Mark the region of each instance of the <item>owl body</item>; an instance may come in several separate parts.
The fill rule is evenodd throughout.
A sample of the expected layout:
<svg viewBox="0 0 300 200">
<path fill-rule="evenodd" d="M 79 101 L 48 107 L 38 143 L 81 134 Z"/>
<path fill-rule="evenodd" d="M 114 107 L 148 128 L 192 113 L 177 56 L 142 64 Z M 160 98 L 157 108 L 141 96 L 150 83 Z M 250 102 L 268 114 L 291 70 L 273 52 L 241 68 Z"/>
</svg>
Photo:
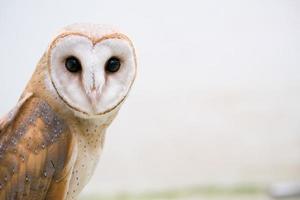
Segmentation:
<svg viewBox="0 0 300 200">
<path fill-rule="evenodd" d="M 65 28 L 58 33 L 41 59 L 32 77 L 22 95 L 19 102 L 11 112 L 0 120 L 0 199 L 14 200 L 18 199 L 43 200 L 67 200 L 76 199 L 93 174 L 103 148 L 106 130 L 116 116 L 121 106 L 126 98 L 135 78 L 136 70 L 136 60 L 133 46 L 128 37 L 114 29 L 104 26 L 85 24 L 77 24 Z"/>
</svg>

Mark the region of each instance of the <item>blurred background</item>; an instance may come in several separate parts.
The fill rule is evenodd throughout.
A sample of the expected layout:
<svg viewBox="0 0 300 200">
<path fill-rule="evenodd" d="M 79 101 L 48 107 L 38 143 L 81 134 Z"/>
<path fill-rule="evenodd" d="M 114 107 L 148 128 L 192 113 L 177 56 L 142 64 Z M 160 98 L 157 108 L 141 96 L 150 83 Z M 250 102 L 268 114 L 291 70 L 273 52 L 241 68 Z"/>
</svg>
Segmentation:
<svg viewBox="0 0 300 200">
<path fill-rule="evenodd" d="M 108 0 L 64 1 L 54 0 L 42 1 L 0 0 L 0 52 L 1 56 L 0 91 L 0 111 L 1 115 L 13 107 L 54 34 L 63 26 L 78 22 L 87 22 L 116 25 L 129 34 L 136 45 L 138 55 L 139 71 L 137 79 L 130 96 L 116 119 L 108 131 L 103 154 L 95 174 L 83 193 L 82 200 L 95 199 L 176 199 L 189 200 L 212 199 L 264 200 L 269 198 L 270 191 L 279 195 L 287 190 L 297 193 L 300 177 L 300 4 L 299 0 L 252 0 L 247 1 L 233 0 L 186 1 L 158 0 L 146 1 L 130 0 L 124 1 Z"/>
</svg>

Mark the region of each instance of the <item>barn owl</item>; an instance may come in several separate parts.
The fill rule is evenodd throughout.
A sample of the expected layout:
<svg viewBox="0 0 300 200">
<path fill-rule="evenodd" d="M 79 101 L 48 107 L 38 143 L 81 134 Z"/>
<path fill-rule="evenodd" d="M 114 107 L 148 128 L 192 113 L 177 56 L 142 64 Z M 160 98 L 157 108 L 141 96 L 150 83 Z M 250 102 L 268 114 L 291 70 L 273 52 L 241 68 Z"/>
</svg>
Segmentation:
<svg viewBox="0 0 300 200">
<path fill-rule="evenodd" d="M 91 24 L 75 24 L 64 28 L 55 36 L 37 66 L 19 101 L 13 109 L 0 120 L 0 200 L 70 200 L 77 199 L 79 194 L 90 179 L 100 156 L 103 146 L 106 130 L 116 116 L 121 106 L 128 95 L 136 75 L 136 59 L 135 50 L 132 42 L 126 35 L 111 27 Z"/>
</svg>

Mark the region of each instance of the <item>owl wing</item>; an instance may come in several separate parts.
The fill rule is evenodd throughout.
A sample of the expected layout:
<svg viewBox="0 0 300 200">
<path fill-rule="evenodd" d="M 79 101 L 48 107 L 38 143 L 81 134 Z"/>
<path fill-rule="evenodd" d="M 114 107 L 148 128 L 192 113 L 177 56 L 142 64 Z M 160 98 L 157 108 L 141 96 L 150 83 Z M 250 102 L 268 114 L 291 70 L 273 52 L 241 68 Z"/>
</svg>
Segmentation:
<svg viewBox="0 0 300 200">
<path fill-rule="evenodd" d="M 45 101 L 28 94 L 23 98 L 11 112 L 0 121 L 0 199 L 7 200 L 63 200 L 66 194 L 72 171 L 75 142 L 74 138 L 69 128 L 62 118 L 59 117 Z"/>
</svg>

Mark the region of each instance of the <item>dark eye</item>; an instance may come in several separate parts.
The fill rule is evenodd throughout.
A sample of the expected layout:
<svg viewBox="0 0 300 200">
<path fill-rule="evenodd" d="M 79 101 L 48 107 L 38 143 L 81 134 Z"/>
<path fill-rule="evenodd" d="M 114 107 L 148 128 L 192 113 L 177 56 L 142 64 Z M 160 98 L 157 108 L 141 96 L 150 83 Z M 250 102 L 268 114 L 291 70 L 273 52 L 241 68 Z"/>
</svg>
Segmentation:
<svg viewBox="0 0 300 200">
<path fill-rule="evenodd" d="M 116 58 L 117 57 L 113 57 L 111 58 L 106 62 L 106 66 L 105 67 L 106 71 L 113 73 L 117 72 L 120 68 L 121 64 L 120 59 Z"/>
<path fill-rule="evenodd" d="M 82 66 L 81 68 L 81 64 L 80 62 L 76 57 L 72 56 L 71 56 L 67 58 L 65 62 L 65 66 L 69 72 L 75 73 L 81 70 Z"/>
</svg>

